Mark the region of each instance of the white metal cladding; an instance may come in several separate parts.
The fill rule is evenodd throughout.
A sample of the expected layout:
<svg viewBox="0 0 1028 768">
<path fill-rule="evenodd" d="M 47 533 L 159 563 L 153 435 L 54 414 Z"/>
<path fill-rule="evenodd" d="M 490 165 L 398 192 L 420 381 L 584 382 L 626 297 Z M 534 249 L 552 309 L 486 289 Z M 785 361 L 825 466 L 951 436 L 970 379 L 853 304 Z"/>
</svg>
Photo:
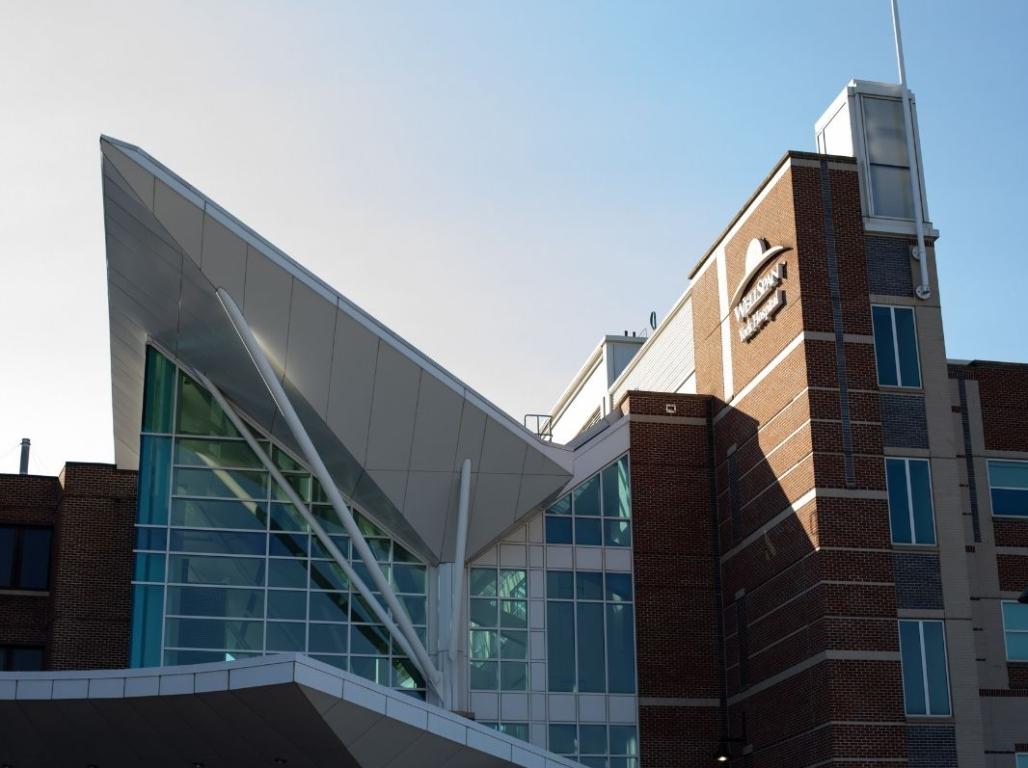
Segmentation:
<svg viewBox="0 0 1028 768">
<path fill-rule="evenodd" d="M 629 390 L 642 390 L 668 392 L 678 392 L 695 368 L 692 307 L 691 298 L 687 298 L 664 323 L 646 345 L 634 358 L 622 379 L 616 385 L 612 400 L 615 406 Z"/>
<path fill-rule="evenodd" d="M 476 553 L 561 489 L 571 474 L 572 452 L 541 440 L 136 147 L 102 137 L 104 199 L 110 311 L 114 425 L 117 464 L 128 469 L 137 466 L 145 345 L 150 337 L 189 367 L 205 373 L 250 420 L 296 453 L 297 446 L 215 296 L 217 287 L 226 290 L 238 303 L 341 492 L 372 513 L 432 564 L 451 559 L 454 547 L 460 465 L 469 458 L 473 467 L 468 553 Z"/>
</svg>

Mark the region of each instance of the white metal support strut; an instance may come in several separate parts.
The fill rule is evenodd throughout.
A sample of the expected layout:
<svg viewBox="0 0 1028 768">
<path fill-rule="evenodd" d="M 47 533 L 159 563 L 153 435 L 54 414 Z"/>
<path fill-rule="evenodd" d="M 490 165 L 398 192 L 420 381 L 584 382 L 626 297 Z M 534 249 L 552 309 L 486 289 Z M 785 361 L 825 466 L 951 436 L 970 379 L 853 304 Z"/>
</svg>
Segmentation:
<svg viewBox="0 0 1028 768">
<path fill-rule="evenodd" d="M 209 391 L 249 446 L 269 472 L 276 483 L 300 513 L 322 544 L 365 600 L 380 622 L 384 625 L 401 649 L 427 678 L 406 638 L 393 621 L 370 589 L 353 569 L 352 565 L 337 547 L 311 512 L 309 508 L 264 450 L 247 426 L 217 387 L 205 376 L 197 371 L 189 372 Z"/>
<path fill-rule="evenodd" d="M 470 459 L 465 459 L 461 467 L 458 518 L 452 580 L 451 625 L 450 629 L 449 656 L 451 662 L 456 662 L 457 656 L 462 614 L 467 536 L 469 513 L 471 463 Z"/>
<path fill-rule="evenodd" d="M 413 652 L 412 660 L 416 660 L 429 685 L 442 697 L 442 679 L 415 630 L 405 609 L 399 601 L 364 537 L 359 529 L 325 465 L 274 372 L 267 357 L 235 302 L 222 287 L 216 292 L 229 319 L 240 338 L 305 458 L 351 538 L 352 543 L 368 570 L 374 583 L 392 612 L 398 626 Z"/>
</svg>

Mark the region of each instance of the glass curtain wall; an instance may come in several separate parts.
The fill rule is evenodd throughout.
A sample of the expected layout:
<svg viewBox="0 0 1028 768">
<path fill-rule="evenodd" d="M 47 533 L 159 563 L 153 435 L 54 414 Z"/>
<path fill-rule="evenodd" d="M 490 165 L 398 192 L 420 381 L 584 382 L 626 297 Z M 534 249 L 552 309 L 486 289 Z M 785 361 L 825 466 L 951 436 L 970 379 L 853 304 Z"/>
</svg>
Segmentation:
<svg viewBox="0 0 1028 768">
<path fill-rule="evenodd" d="M 319 541 L 208 392 L 156 349 L 148 347 L 139 473 L 131 660 L 132 667 L 187 664 L 244 658 L 280 652 L 301 652 L 379 683 L 425 698 L 425 683 Z M 358 510 L 352 510 L 361 530 L 423 640 L 427 641 L 427 566 Z M 253 433 L 366 584 L 373 583 L 321 487 L 302 464 L 254 428 Z"/>
</svg>

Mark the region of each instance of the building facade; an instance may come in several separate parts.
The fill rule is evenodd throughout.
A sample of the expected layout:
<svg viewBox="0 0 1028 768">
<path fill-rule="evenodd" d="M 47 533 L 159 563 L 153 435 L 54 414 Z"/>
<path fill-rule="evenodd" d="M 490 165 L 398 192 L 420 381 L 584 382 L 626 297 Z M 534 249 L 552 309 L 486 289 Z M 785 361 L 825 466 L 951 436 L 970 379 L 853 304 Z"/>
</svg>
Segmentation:
<svg viewBox="0 0 1028 768">
<path fill-rule="evenodd" d="M 117 468 L 69 464 L 62 479 L 4 476 L 0 511 L 0 643 L 15 702 L 22 686 L 48 679 L 55 699 L 60 669 L 120 669 L 123 696 L 146 675 L 169 677 L 195 676 L 180 693 L 201 697 L 200 677 L 263 668 L 292 653 L 288 678 L 320 715 L 334 710 L 302 686 L 316 668 L 326 691 L 356 686 L 436 717 L 459 712 L 464 764 L 546 765 L 546 760 L 612 768 L 684 766 L 1028 766 L 1028 605 L 1017 600 L 1028 584 L 1028 373 L 1026 365 L 946 359 L 936 261 L 937 231 L 928 215 L 914 104 L 898 86 L 853 80 L 815 125 L 816 153 L 787 151 L 692 271 L 686 291 L 648 337 L 605 336 L 550 412 L 525 429 L 138 148 L 103 138 Z M 384 709 L 389 731 L 358 738 L 341 724 L 327 726 L 357 766 L 419 764 L 418 735 L 400 756 L 387 748 L 402 730 Z"/>
</svg>

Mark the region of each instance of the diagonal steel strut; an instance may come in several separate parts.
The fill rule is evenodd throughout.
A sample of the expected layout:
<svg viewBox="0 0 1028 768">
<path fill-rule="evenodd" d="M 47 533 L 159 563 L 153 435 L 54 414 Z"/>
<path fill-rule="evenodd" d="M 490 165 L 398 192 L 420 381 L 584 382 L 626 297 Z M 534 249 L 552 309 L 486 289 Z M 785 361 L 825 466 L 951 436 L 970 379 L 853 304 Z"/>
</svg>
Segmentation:
<svg viewBox="0 0 1028 768">
<path fill-rule="evenodd" d="M 249 354 L 263 381 L 313 472 L 316 476 L 371 576 L 372 580 L 392 612 L 400 632 L 413 652 L 412 661 L 416 661 L 427 681 L 441 697 L 442 693 L 442 678 L 417 634 L 405 609 L 399 601 L 350 512 L 325 465 L 274 372 L 267 357 L 232 297 L 222 288 L 218 288 L 217 295 L 229 319 Z M 341 556 L 336 549 L 332 557 Z M 334 547 L 329 538 L 329 546 Z"/>
</svg>

